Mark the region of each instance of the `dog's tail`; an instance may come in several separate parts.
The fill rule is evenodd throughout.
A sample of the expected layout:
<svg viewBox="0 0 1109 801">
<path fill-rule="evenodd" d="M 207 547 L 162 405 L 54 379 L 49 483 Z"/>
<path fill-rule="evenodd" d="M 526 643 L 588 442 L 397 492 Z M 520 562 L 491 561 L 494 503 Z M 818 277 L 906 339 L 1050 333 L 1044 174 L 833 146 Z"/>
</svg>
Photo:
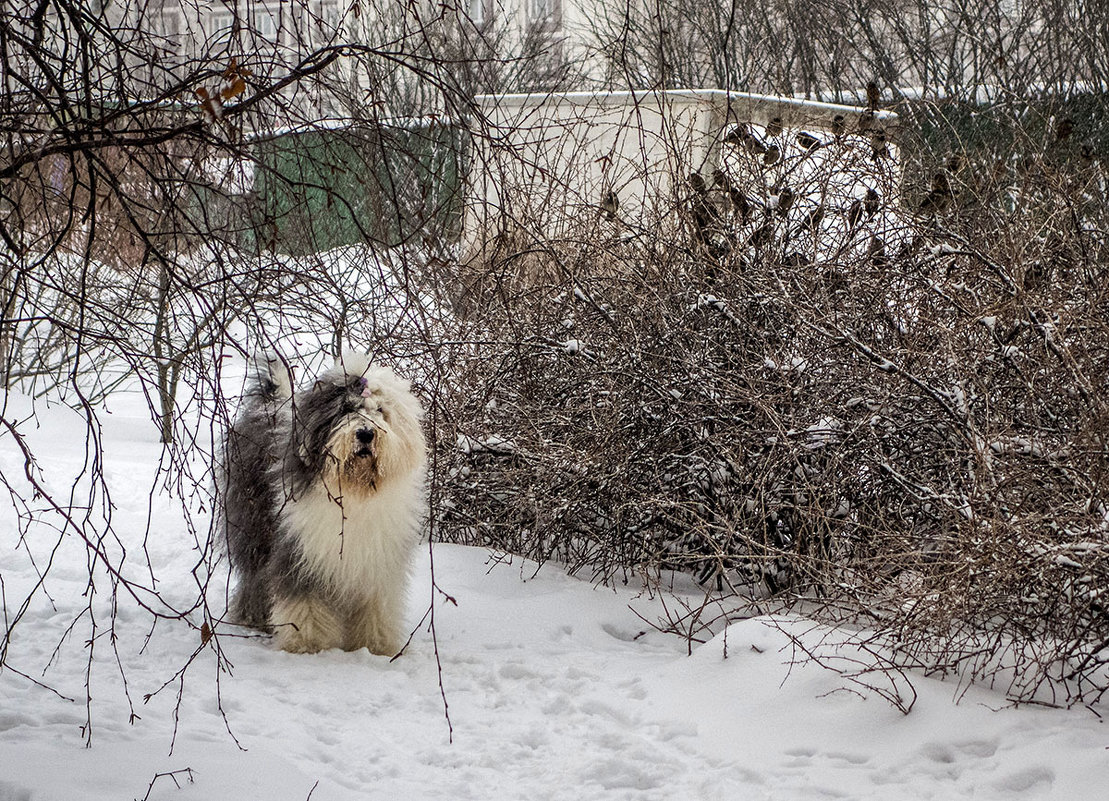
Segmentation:
<svg viewBox="0 0 1109 801">
<path fill-rule="evenodd" d="M 292 397 L 292 367 L 281 354 L 274 351 L 268 351 L 255 357 L 254 362 L 254 382 L 250 393 L 268 401 L 282 401 Z"/>
</svg>

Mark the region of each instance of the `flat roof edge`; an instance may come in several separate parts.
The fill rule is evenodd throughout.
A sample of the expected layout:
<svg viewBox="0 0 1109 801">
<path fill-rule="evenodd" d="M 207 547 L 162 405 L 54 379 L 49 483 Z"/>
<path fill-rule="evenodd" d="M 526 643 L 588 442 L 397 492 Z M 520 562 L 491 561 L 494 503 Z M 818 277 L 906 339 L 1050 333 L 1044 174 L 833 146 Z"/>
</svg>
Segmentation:
<svg viewBox="0 0 1109 801">
<path fill-rule="evenodd" d="M 836 114 L 855 115 L 867 112 L 866 107 L 807 100 L 781 96 L 736 92 L 714 89 L 690 89 L 656 90 L 643 89 L 611 92 L 585 92 L 506 94 L 488 94 L 475 96 L 475 103 L 483 107 L 503 106 L 522 107 L 550 104 L 599 105 L 625 105 L 629 102 L 660 101 L 667 99 L 701 101 L 719 105 L 731 105 L 741 103 L 768 106 L 776 105 L 793 113 L 809 113 L 823 116 Z M 873 114 L 874 120 L 898 121 L 898 115 L 891 111 L 875 110 Z"/>
</svg>

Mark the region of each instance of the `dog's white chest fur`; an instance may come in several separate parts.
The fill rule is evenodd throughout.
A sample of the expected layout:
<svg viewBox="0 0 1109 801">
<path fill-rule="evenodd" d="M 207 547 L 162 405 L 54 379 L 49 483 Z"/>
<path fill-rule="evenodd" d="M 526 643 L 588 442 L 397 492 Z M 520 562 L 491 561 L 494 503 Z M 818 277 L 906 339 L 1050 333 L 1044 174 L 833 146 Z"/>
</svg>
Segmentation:
<svg viewBox="0 0 1109 801">
<path fill-rule="evenodd" d="M 304 566 L 328 594 L 341 603 L 355 603 L 373 598 L 395 586 L 407 572 L 412 551 L 418 540 L 418 533 L 414 521 L 418 520 L 419 498 L 413 488 L 404 487 L 389 493 L 378 493 L 365 497 L 344 499 L 341 503 L 318 484 L 303 497 L 288 501 L 282 515 L 284 524 L 297 534 Z"/>
</svg>

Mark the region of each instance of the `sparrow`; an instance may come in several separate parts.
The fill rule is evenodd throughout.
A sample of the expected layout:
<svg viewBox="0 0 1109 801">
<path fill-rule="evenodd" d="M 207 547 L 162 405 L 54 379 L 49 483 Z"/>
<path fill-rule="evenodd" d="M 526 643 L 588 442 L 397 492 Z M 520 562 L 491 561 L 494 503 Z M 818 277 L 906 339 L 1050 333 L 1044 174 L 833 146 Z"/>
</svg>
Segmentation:
<svg viewBox="0 0 1109 801">
<path fill-rule="evenodd" d="M 616 194 L 612 189 L 608 189 L 603 194 L 600 202 L 600 206 L 606 219 L 611 220 L 616 219 L 619 206 L 619 200 Z"/>
<path fill-rule="evenodd" d="M 816 231 L 824 216 L 825 212 L 824 207 L 820 205 L 809 211 L 795 230 L 795 235 L 804 231 Z"/>
<path fill-rule="evenodd" d="M 879 210 L 880 200 L 880 195 L 873 188 L 868 188 L 863 203 L 863 207 L 868 217 L 874 215 Z"/>
<path fill-rule="evenodd" d="M 941 212 L 947 208 L 954 195 L 946 172 L 941 171 L 934 174 L 930 190 L 918 208 L 920 214 L 935 214 Z"/>
<path fill-rule="evenodd" d="M 811 150 L 820 144 L 820 140 L 808 132 L 802 132 L 797 135 L 796 140 L 801 147 L 806 150 Z"/>
<path fill-rule="evenodd" d="M 787 187 L 782 189 L 778 196 L 777 211 L 780 216 L 786 216 L 794 200 L 794 193 Z"/>
<path fill-rule="evenodd" d="M 750 212 L 750 206 L 749 202 L 745 196 L 730 180 L 723 170 L 717 168 L 713 175 L 715 185 L 727 192 L 730 201 L 735 213 L 740 219 L 741 223 L 746 223 Z"/>
<path fill-rule="evenodd" d="M 877 110 L 879 106 L 880 98 L 880 92 L 876 81 L 871 80 L 866 86 L 866 92 L 867 108 L 872 111 Z"/>
</svg>

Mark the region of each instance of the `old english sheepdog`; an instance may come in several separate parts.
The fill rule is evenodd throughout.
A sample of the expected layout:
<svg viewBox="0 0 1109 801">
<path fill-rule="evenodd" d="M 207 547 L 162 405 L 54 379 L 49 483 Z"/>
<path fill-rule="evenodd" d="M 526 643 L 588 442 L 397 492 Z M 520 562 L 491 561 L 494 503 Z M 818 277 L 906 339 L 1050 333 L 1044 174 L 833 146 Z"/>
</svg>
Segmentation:
<svg viewBox="0 0 1109 801">
<path fill-rule="evenodd" d="M 229 612 L 235 621 L 273 633 L 277 646 L 289 652 L 315 652 L 336 647 L 351 650 L 366 648 L 376 654 L 395 655 L 403 645 L 403 615 L 410 562 L 419 537 L 426 464 L 426 443 L 421 428 L 422 409 L 405 381 L 361 355 L 346 355 L 310 386 L 294 393 L 287 366 L 279 357 L 262 361 L 242 412 L 227 435 L 220 472 L 221 527 L 238 585 Z"/>
</svg>

